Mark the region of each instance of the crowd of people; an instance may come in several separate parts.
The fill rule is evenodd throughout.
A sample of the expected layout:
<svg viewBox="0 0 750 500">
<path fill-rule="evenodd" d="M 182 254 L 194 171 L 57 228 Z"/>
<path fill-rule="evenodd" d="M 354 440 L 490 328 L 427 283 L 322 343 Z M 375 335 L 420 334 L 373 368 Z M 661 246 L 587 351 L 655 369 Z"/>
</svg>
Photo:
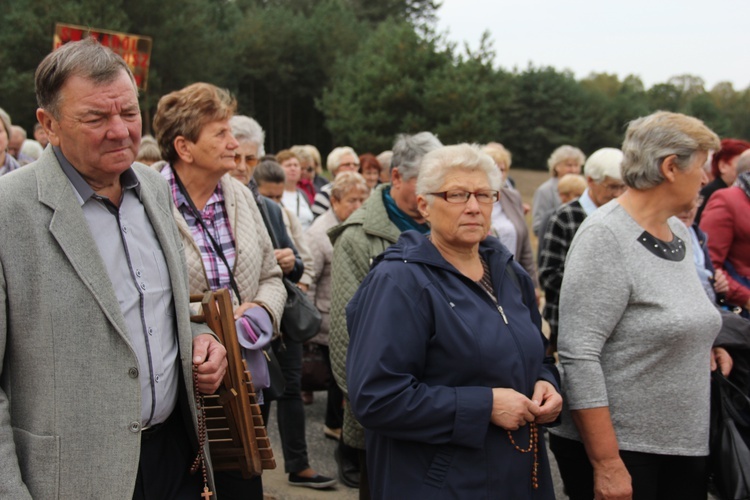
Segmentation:
<svg viewBox="0 0 750 500">
<path fill-rule="evenodd" d="M 547 164 L 551 177 L 538 187 L 529 207 L 511 178 L 512 153 L 500 143 L 444 145 L 432 132 L 396 135 L 391 151 L 358 153 L 350 146 L 338 146 L 325 156 L 313 145 L 296 145 L 268 154 L 261 124 L 236 112 L 238 103 L 227 90 L 199 82 L 161 97 L 153 119 L 154 136 L 144 136 L 134 77 L 121 58 L 91 39 L 65 44 L 42 60 L 35 77 L 38 106 L 32 140 L 0 109 L 0 192 L 7 201 L 0 209 L 2 301 L 0 332 L 0 498 L 193 498 L 210 493 L 221 499 L 263 499 L 262 475 L 249 478 L 233 470 L 211 471 L 210 450 L 197 410 L 195 388 L 204 395 L 216 392 L 227 368 L 225 348 L 205 325 L 191 323 L 190 294 L 229 289 L 241 346 L 255 382 L 265 426 L 271 425 L 274 400 L 286 478 L 296 488 L 330 489 L 338 482 L 359 490 L 359 498 L 554 498 L 548 442 L 569 498 L 707 498 L 711 370 L 718 370 L 750 390 L 750 362 L 745 351 L 722 341 L 727 326 L 750 332 L 750 142 L 720 138 L 697 118 L 663 111 L 629 123 L 621 148 L 602 148 L 587 155 L 571 144 L 552 150 Z M 303 406 L 314 399 L 303 383 L 303 344 L 288 338 L 282 325 L 289 284 L 305 292 L 322 317 L 320 329 L 307 343 L 321 352 L 328 377 L 324 428 L 308 430 Z M 307 446 L 307 432 L 318 432 L 335 441 L 336 474 L 315 470 Z M 280 393 L 272 391 L 265 357 L 271 350 L 285 382 Z M 204 474 L 188 472 L 205 455 Z"/>
</svg>

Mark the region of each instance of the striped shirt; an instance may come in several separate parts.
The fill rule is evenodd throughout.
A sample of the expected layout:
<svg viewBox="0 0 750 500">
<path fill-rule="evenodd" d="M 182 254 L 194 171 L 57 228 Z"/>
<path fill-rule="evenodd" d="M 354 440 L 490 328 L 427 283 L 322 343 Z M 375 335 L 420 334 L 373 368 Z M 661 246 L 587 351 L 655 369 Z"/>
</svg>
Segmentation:
<svg viewBox="0 0 750 500">
<path fill-rule="evenodd" d="M 177 184 L 171 166 L 167 165 L 161 171 L 162 176 L 168 181 L 175 204 L 190 229 L 192 237 L 200 250 L 202 260 L 208 283 L 211 290 L 228 289 L 234 294 L 231 286 L 230 273 L 217 253 L 211 240 L 200 223 Z M 236 246 L 225 205 L 221 184 L 217 184 L 216 188 L 203 209 L 200 215 L 214 239 L 219 245 L 230 267 L 234 267 L 236 252 Z"/>
</svg>

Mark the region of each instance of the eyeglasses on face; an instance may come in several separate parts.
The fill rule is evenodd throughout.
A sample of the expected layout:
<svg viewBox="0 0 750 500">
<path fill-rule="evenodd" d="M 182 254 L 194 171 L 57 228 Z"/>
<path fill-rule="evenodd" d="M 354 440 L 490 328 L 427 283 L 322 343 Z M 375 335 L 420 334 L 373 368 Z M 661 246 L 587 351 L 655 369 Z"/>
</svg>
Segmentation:
<svg viewBox="0 0 750 500">
<path fill-rule="evenodd" d="M 472 192 L 461 190 L 449 190 L 449 191 L 426 193 L 428 194 L 441 197 L 449 203 L 456 204 L 463 204 L 467 203 L 473 194 L 478 203 L 485 204 L 491 204 L 495 202 L 499 199 L 499 191 L 491 190 L 481 190 Z"/>
<path fill-rule="evenodd" d="M 252 155 L 244 155 L 237 153 L 235 153 L 234 160 L 237 167 L 244 161 L 247 167 L 252 168 L 258 165 L 259 160 L 256 156 Z"/>
<path fill-rule="evenodd" d="M 602 182 L 601 185 L 610 193 L 620 193 L 624 191 L 628 187 L 623 183 L 608 183 Z"/>
<path fill-rule="evenodd" d="M 360 164 L 355 162 L 346 162 L 348 163 L 343 163 L 339 164 L 338 169 L 344 168 L 349 168 L 357 170 L 360 166 Z"/>
</svg>

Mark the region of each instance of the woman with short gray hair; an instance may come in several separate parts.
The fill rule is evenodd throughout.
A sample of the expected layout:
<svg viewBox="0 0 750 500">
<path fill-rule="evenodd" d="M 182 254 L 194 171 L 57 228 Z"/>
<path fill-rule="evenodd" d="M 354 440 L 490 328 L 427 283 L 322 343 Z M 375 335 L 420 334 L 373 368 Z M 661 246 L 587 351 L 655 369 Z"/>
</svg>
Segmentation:
<svg viewBox="0 0 750 500">
<path fill-rule="evenodd" d="M 333 254 L 333 246 L 326 232 L 331 228 L 340 224 L 362 205 L 369 195 L 370 190 L 362 176 L 355 172 L 343 172 L 336 177 L 332 185 L 331 194 L 331 208 L 315 220 L 305 234 L 313 260 L 312 270 L 315 277 L 308 291 L 308 295 L 321 313 L 322 321 L 319 333 L 309 341 L 310 343 L 319 345 L 330 372 L 331 368 L 328 347 L 329 341 L 331 298 L 332 291 L 331 278 L 331 270 Z M 343 393 L 330 373 L 324 431 L 326 437 L 340 439 L 343 420 Z M 352 481 L 344 474 L 341 479 L 349 486 L 354 486 Z M 336 453 L 343 453 L 340 449 Z M 338 443 L 341 448 L 343 443 Z"/>
<path fill-rule="evenodd" d="M 587 158 L 579 148 L 568 145 L 562 145 L 554 150 L 548 160 L 549 171 L 552 177 L 539 186 L 534 194 L 532 212 L 532 227 L 534 234 L 541 238 L 544 230 L 543 221 L 555 210 L 561 205 L 557 187 L 559 179 L 568 174 L 580 174 L 582 166 Z"/>
<path fill-rule="evenodd" d="M 630 122 L 623 145 L 622 178 L 630 189 L 587 217 L 575 235 L 566 260 L 559 307 L 559 357 L 564 379 L 566 406 L 560 427 L 551 430 L 550 446 L 556 456 L 569 498 L 658 498 L 705 499 L 707 495 L 706 456 L 708 452 L 710 371 L 718 365 L 726 376 L 731 368 L 731 360 L 723 349 L 711 347 L 722 323 L 719 314 L 705 293 L 695 271 L 687 228 L 674 216 L 693 205 L 705 175 L 703 167 L 709 152 L 719 147 L 719 138 L 698 119 L 675 113 L 659 112 Z"/>
<path fill-rule="evenodd" d="M 351 147 L 345 146 L 335 148 L 328 154 L 326 165 L 329 171 L 334 178 L 340 173 L 347 171 L 359 172 L 360 168 L 360 163 L 357 154 Z M 314 198 L 312 210 L 316 217 L 322 214 L 330 208 L 330 191 L 333 183 L 329 183 L 318 190 Z"/>
<path fill-rule="evenodd" d="M 346 308 L 350 337 L 347 365 L 348 393 L 354 413 L 367 431 L 367 466 L 372 498 L 480 498 L 547 499 L 555 497 L 541 427 L 555 421 L 562 406 L 553 359 L 544 357 L 545 343 L 532 280 L 495 237 L 487 237 L 493 205 L 503 178 L 491 158 L 474 146 L 463 144 L 435 149 L 423 157 L 416 185 L 418 211 L 432 228 L 427 236 L 411 229 L 402 233 L 398 241 L 376 259 L 371 270 Z"/>
</svg>

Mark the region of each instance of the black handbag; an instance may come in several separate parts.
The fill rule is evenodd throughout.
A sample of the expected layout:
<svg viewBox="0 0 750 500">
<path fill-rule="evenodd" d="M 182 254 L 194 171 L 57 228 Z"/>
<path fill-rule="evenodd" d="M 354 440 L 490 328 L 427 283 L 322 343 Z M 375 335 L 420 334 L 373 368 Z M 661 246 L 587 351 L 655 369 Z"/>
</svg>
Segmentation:
<svg viewBox="0 0 750 500">
<path fill-rule="evenodd" d="M 289 280 L 283 277 L 283 281 L 287 292 L 287 297 L 280 327 L 282 333 L 286 339 L 300 344 L 309 340 L 319 332 L 322 319 L 321 315 L 317 308 L 308 298 L 306 293 Z"/>
<path fill-rule="evenodd" d="M 710 447 L 710 468 L 715 486 L 721 498 L 727 500 L 750 499 L 750 398 L 717 370 L 712 373 L 712 396 Z"/>
<path fill-rule="evenodd" d="M 270 343 L 263 351 L 268 363 L 270 386 L 264 389 L 263 388 L 264 402 L 268 402 L 276 400 L 282 396 L 286 387 L 286 383 L 280 363 Z"/>
<path fill-rule="evenodd" d="M 329 386 L 332 375 L 326 359 L 326 354 L 319 344 L 308 343 L 303 346 L 302 363 L 301 390 L 310 392 L 327 390 Z"/>
</svg>

